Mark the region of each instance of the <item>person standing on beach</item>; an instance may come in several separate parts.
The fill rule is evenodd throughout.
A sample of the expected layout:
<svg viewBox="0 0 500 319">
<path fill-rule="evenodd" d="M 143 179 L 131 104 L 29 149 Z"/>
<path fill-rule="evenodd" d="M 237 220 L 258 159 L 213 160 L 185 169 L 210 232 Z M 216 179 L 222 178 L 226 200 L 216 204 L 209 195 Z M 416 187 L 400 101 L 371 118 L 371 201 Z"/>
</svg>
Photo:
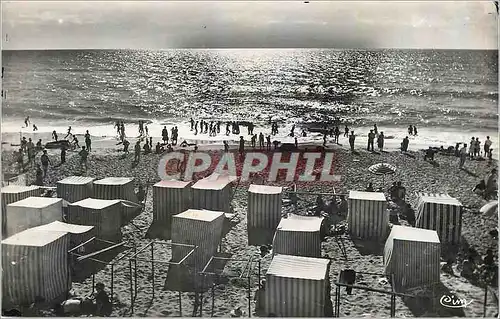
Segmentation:
<svg viewBox="0 0 500 319">
<path fill-rule="evenodd" d="M 147 125 L 146 124 L 144 128 L 145 130 L 145 135 L 148 136 L 149 136 L 149 130 Z"/>
<path fill-rule="evenodd" d="M 57 143 L 58 139 L 58 136 L 56 131 L 54 130 L 52 133 L 52 137 Z"/>
<path fill-rule="evenodd" d="M 239 147 L 239 152 L 242 153 L 244 152 L 245 142 L 244 138 L 242 137 L 244 136 L 240 136 Z"/>
<path fill-rule="evenodd" d="M 121 138 L 122 142 L 124 140 L 126 136 L 125 131 L 125 126 L 123 121 L 122 120 L 120 128 L 121 134 Z"/>
<path fill-rule="evenodd" d="M 61 160 L 61 165 L 65 163 L 66 161 L 66 148 L 63 144 L 61 147 L 61 152 L 60 156 Z"/>
<path fill-rule="evenodd" d="M 124 139 L 123 141 L 123 145 L 124 147 L 123 152 L 127 154 L 129 153 L 128 146 L 129 148 L 130 142 L 128 140 Z"/>
<path fill-rule="evenodd" d="M 86 147 L 89 153 L 90 151 L 91 153 L 91 138 L 88 130 L 87 129 L 85 136 L 85 141 Z"/>
<path fill-rule="evenodd" d="M 374 128 L 373 129 L 375 136 L 378 136 L 378 129 L 377 124 L 374 124 Z"/>
<path fill-rule="evenodd" d="M 267 135 L 266 140 L 266 142 L 267 150 L 271 150 L 271 135 Z"/>
<path fill-rule="evenodd" d="M 251 140 L 251 144 L 252 148 L 255 148 L 256 146 L 257 135 L 255 134 L 256 135 L 252 135 Z"/>
<path fill-rule="evenodd" d="M 26 128 L 29 127 L 30 120 L 28 115 L 25 119 L 24 123 L 25 123 Z"/>
<path fill-rule="evenodd" d="M 401 144 L 401 151 L 403 152 L 407 152 L 408 150 L 409 143 L 409 139 L 407 135 L 403 140 Z"/>
<path fill-rule="evenodd" d="M 463 146 L 460 151 L 460 157 L 459 168 L 462 169 L 465 163 L 467 155 L 467 144 L 465 143 L 464 142 Z"/>
<path fill-rule="evenodd" d="M 42 150 L 43 146 L 42 145 L 42 139 L 39 139 L 39 140 L 36 145 L 36 148 L 34 148 L 38 151 Z"/>
<path fill-rule="evenodd" d="M 484 144 L 484 156 L 487 157 L 489 153 L 490 148 L 492 144 L 492 143 L 489 136 L 488 137 L 487 135 L 486 140 Z"/>
<path fill-rule="evenodd" d="M 413 129 L 413 135 L 416 136 L 418 135 L 417 128 L 414 124 Z"/>
<path fill-rule="evenodd" d="M 190 119 L 190 131 L 193 131 L 194 129 L 194 123 L 195 123 L 192 117 Z"/>
<path fill-rule="evenodd" d="M 227 122 L 226 125 L 226 136 L 229 136 L 231 132 L 230 127 L 230 122 Z"/>
<path fill-rule="evenodd" d="M 138 163 L 140 160 L 140 156 L 141 150 L 140 141 L 138 140 L 135 145 L 134 152 L 135 150 L 135 153 L 134 162 Z"/>
<path fill-rule="evenodd" d="M 411 135 L 413 134 L 413 126 L 411 125 L 409 125 L 408 130 L 408 134 Z"/>
<path fill-rule="evenodd" d="M 479 157 L 480 155 L 480 146 L 481 142 L 480 142 L 478 137 L 476 137 L 475 146 L 474 152 L 474 156 L 475 156 Z"/>
<path fill-rule="evenodd" d="M 338 145 L 339 141 L 339 137 L 341 133 L 339 128 L 340 127 L 336 126 L 334 132 L 335 141 Z"/>
<path fill-rule="evenodd" d="M 69 138 L 67 137 L 73 134 L 71 134 L 71 129 L 72 129 L 70 125 L 68 128 L 67 135 L 66 134 L 65 139 Z"/>
<path fill-rule="evenodd" d="M 24 149 L 20 148 L 19 149 L 16 155 L 17 155 L 17 160 L 19 171 L 19 172 L 23 172 L 24 170 L 24 157 L 23 150 Z"/>
<path fill-rule="evenodd" d="M 265 147 L 264 136 L 262 132 L 260 132 L 259 135 L 259 146 L 261 149 Z"/>
<path fill-rule="evenodd" d="M 472 137 L 470 143 L 469 150 L 468 154 L 470 159 L 474 158 L 473 157 L 473 152 L 475 144 L 475 137 Z"/>
<path fill-rule="evenodd" d="M 194 129 L 195 130 L 194 135 L 197 135 L 198 133 L 198 121 L 196 121 Z"/>
<path fill-rule="evenodd" d="M 21 147 L 25 153 L 27 150 L 27 142 L 26 137 L 23 137 L 21 141 Z"/>
<path fill-rule="evenodd" d="M 77 136 L 73 136 L 73 143 L 77 148 L 81 147 L 79 145 L 79 140 L 78 142 Z"/>
<path fill-rule="evenodd" d="M 227 141 L 223 141 L 224 149 L 225 152 L 229 152 L 229 146 Z"/>
<path fill-rule="evenodd" d="M 374 143 L 375 135 L 373 131 L 374 130 L 370 130 L 370 133 L 368 135 L 368 140 L 367 151 L 374 151 Z"/>
<path fill-rule="evenodd" d="M 172 145 L 175 146 L 176 146 L 176 145 L 178 141 L 178 127 L 176 126 L 175 125 L 174 130 L 172 137 Z"/>
<path fill-rule="evenodd" d="M 33 143 L 31 138 L 29 138 L 29 140 L 27 144 L 28 164 L 29 162 L 30 166 L 32 166 L 34 158 L 35 158 L 35 152 L 34 143 Z"/>
<path fill-rule="evenodd" d="M 41 168 L 40 169 L 40 164 L 36 164 L 36 177 L 34 185 L 39 186 L 43 186 L 43 172 Z"/>
<path fill-rule="evenodd" d="M 167 127 L 165 125 L 162 131 L 162 139 L 164 143 L 164 144 L 168 144 L 169 139 Z"/>
<path fill-rule="evenodd" d="M 85 170 L 86 172 L 88 168 L 87 163 L 88 154 L 89 154 L 84 145 L 83 147 L 82 145 L 81 150 L 79 153 L 80 159 L 80 167 L 82 170 L 84 165 L 85 166 Z"/>
<path fill-rule="evenodd" d="M 351 131 L 351 135 L 349 137 L 349 141 L 351 152 L 354 152 L 355 137 L 357 136 L 354 135 L 354 131 Z"/>
<path fill-rule="evenodd" d="M 380 132 L 379 136 L 378 134 L 377 142 L 378 148 L 381 153 L 383 151 L 384 143 L 384 136 L 383 132 Z"/>
<path fill-rule="evenodd" d="M 346 123 L 344 130 L 344 134 L 343 137 L 349 137 L 349 129 Z"/>
<path fill-rule="evenodd" d="M 45 150 L 44 149 L 43 154 L 40 158 L 44 174 L 44 178 L 47 175 L 48 167 L 50 160 L 47 154 L 47 150 Z"/>
<path fill-rule="evenodd" d="M 327 141 L 327 130 L 325 130 L 323 134 L 323 146 L 326 147 Z"/>
</svg>

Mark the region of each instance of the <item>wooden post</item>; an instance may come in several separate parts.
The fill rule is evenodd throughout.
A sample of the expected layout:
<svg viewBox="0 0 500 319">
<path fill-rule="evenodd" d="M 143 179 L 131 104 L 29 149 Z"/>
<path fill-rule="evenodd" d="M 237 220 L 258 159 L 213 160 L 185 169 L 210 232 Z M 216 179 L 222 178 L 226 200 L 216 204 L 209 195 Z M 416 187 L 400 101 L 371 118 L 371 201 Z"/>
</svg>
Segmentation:
<svg viewBox="0 0 500 319">
<path fill-rule="evenodd" d="M 155 291 L 154 268 L 154 240 L 151 244 L 151 261 L 152 279 L 152 299 L 154 300 L 155 295 Z"/>
<path fill-rule="evenodd" d="M 483 317 L 486 317 L 487 305 L 488 286 L 489 285 L 485 284 L 485 292 L 483 308 Z"/>
<path fill-rule="evenodd" d="M 248 312 L 249 310 L 248 316 L 250 319 L 251 315 L 251 275 L 249 272 L 248 277 Z"/>
<path fill-rule="evenodd" d="M 182 298 L 180 290 L 179 292 L 179 305 L 180 317 L 182 317 Z"/>
<path fill-rule="evenodd" d="M 211 317 L 215 316 L 214 315 L 215 299 L 215 291 L 214 286 L 215 288 L 215 282 L 212 286 L 212 300 L 211 313 Z"/>
<path fill-rule="evenodd" d="M 203 292 L 205 281 L 205 276 L 207 275 L 203 274 L 201 280 L 202 281 L 201 284 L 202 287 L 200 296 L 201 301 L 200 308 L 200 317 L 203 317 L 203 299 L 204 295 Z"/>
<path fill-rule="evenodd" d="M 114 291 L 114 264 L 111 264 L 111 281 L 110 294 L 111 294 L 110 298 L 111 304 L 111 308 L 113 307 Z"/>
<path fill-rule="evenodd" d="M 129 260 L 129 272 L 130 278 L 129 276 L 130 282 L 129 280 L 130 285 L 131 309 L 131 314 L 133 314 L 134 298 L 133 280 L 132 279 L 133 274 L 132 273 L 132 260 Z"/>
</svg>

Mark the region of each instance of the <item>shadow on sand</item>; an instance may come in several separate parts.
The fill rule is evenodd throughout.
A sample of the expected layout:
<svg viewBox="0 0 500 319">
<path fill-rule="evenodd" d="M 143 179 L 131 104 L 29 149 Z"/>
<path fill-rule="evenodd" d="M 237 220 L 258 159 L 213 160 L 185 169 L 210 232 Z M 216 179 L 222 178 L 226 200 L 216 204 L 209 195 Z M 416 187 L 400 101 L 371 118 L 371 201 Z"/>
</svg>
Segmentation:
<svg viewBox="0 0 500 319">
<path fill-rule="evenodd" d="M 362 255 L 379 255 L 379 256 L 383 254 L 385 241 L 368 240 L 364 240 L 356 239 L 353 238 L 351 239 L 355 247 L 359 252 Z"/>
<path fill-rule="evenodd" d="M 413 297 L 403 297 L 403 301 L 415 317 L 466 317 L 463 308 L 456 308 L 446 307 L 447 304 L 452 305 L 452 302 L 446 302 L 447 297 L 448 297 L 454 300 L 458 300 L 460 296 L 454 296 L 447 287 L 440 283 L 434 286 L 433 289 L 428 291 L 424 294 Z M 441 301 L 442 297 L 444 301 Z"/>
</svg>

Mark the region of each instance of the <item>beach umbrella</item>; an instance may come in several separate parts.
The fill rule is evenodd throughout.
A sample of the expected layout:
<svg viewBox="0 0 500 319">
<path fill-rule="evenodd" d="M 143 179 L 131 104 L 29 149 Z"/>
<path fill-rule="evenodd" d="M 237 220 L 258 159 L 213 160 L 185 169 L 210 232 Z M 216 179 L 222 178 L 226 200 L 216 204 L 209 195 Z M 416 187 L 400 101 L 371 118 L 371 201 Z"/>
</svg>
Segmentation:
<svg viewBox="0 0 500 319">
<path fill-rule="evenodd" d="M 480 212 L 486 215 L 490 216 L 498 213 L 498 201 L 490 201 L 490 202 L 481 207 Z"/>
<path fill-rule="evenodd" d="M 385 175 L 392 174 L 396 173 L 396 167 L 392 165 L 385 163 L 379 163 L 369 167 L 368 170 L 372 173 L 376 175 L 382 175 L 383 181 L 384 185 L 384 181 Z"/>
</svg>

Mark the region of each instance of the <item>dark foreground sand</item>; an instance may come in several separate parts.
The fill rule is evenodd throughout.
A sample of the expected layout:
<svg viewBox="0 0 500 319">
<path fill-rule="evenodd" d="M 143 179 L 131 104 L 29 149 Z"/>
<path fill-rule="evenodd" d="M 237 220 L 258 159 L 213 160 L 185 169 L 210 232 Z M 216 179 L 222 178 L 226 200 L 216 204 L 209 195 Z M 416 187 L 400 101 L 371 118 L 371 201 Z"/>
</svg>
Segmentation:
<svg viewBox="0 0 500 319">
<path fill-rule="evenodd" d="M 371 165 L 381 162 L 387 162 L 399 168 L 396 174 L 385 179 L 385 190 L 394 181 L 402 181 L 411 203 L 416 199 L 415 192 L 442 192 L 458 198 L 465 207 L 462 232 L 465 244 L 474 247 L 481 255 L 490 247 L 497 253 L 497 241 L 488 236 L 488 231 L 497 226 L 498 216 L 484 216 L 477 212 L 486 201 L 471 192 L 475 184 L 497 165 L 496 161 L 489 163 L 485 161 L 467 161 L 465 170 L 458 170 L 458 158 L 437 155 L 437 166 L 422 160 L 422 154 L 416 152 L 405 155 L 398 152 L 375 154 L 361 151 L 356 156 L 342 148 L 337 148 L 335 173 L 342 175 L 342 181 L 333 185 L 337 193 L 344 193 L 350 190 L 363 190 L 370 181 L 377 187 L 381 185 L 381 177 L 370 174 L 367 169 Z M 441 274 L 443 292 L 447 289 L 458 296 L 472 302 L 467 308 L 454 311 L 441 307 L 438 299 L 433 301 L 435 307 L 425 307 L 431 302 L 405 301 L 398 297 L 396 312 L 397 317 L 463 315 L 472 317 L 483 315 L 484 290 L 462 278 Z M 157 168 L 159 156 L 154 154 L 143 156 L 138 166 L 132 166 L 133 154 L 123 157 L 117 148 L 101 148 L 91 154 L 89 169 L 85 175 L 100 178 L 110 176 L 134 176 L 141 183 L 158 181 Z M 179 316 L 178 293 L 163 290 L 167 266 L 155 264 L 155 298 L 151 301 L 151 264 L 138 263 L 139 270 L 138 283 L 138 292 L 133 315 L 140 316 Z M 335 281 L 340 270 L 347 267 L 360 271 L 383 273 L 381 248 L 367 243 L 355 243 L 347 237 L 343 240 L 347 250 L 349 261 L 344 261 L 335 239 L 329 238 L 323 245 L 323 252 L 333 258 L 330 277 Z M 258 247 L 248 247 L 246 233 L 247 185 L 240 185 L 232 202 L 241 221 L 225 236 L 222 247 L 234 257 L 246 259 L 259 255 Z M 390 296 L 356 289 L 350 297 L 342 290 L 341 316 L 389 316 Z M 248 316 L 246 280 L 231 280 L 216 287 L 214 316 L 228 316 L 233 307 L 242 306 Z M 130 316 L 128 261 L 123 260 L 115 266 L 114 284 L 115 304 L 113 316 Z M 149 187 L 146 209 L 133 222 L 144 230 L 139 233 L 130 224 L 123 228 L 124 237 L 136 243 L 139 248 L 151 241 L 143 237 L 152 220 L 152 191 Z M 51 168 L 50 173 L 45 182 L 49 186 L 55 186 L 56 181 L 66 176 L 79 174 L 77 156 L 68 155 L 67 163 L 56 169 Z M 364 275 L 357 284 L 388 290 L 390 286 L 377 276 Z M 193 309 L 193 294 L 182 293 L 182 316 L 190 316 Z M 320 183 L 299 184 L 300 191 L 331 191 L 331 187 Z M 91 281 L 89 277 L 84 283 L 73 283 L 73 290 L 80 296 L 91 291 Z M 3 154 L 3 171 L 13 171 L 12 154 L 6 150 Z M 487 315 L 492 316 L 498 311 L 497 303 L 489 293 Z M 96 275 L 96 280 L 105 282 L 109 288 L 110 272 L 107 268 Z M 167 260 L 170 256 L 170 251 L 157 246 L 155 258 Z M 239 273 L 244 263 L 229 263 L 226 267 L 226 272 Z M 208 317 L 212 301 L 208 292 L 205 296 L 203 315 Z M 257 266 L 251 281 L 252 299 L 257 286 Z M 306 200 L 312 204 L 315 198 L 311 196 L 300 196 L 302 206 L 307 206 Z M 270 255 L 262 259 L 263 274 L 270 262 Z M 58 153 L 53 152 L 53 163 L 59 163 Z M 335 294 L 335 286 L 332 285 L 332 301 Z M 30 171 L 30 177 L 34 181 L 34 171 Z M 283 186 L 288 183 L 275 183 Z"/>
</svg>

